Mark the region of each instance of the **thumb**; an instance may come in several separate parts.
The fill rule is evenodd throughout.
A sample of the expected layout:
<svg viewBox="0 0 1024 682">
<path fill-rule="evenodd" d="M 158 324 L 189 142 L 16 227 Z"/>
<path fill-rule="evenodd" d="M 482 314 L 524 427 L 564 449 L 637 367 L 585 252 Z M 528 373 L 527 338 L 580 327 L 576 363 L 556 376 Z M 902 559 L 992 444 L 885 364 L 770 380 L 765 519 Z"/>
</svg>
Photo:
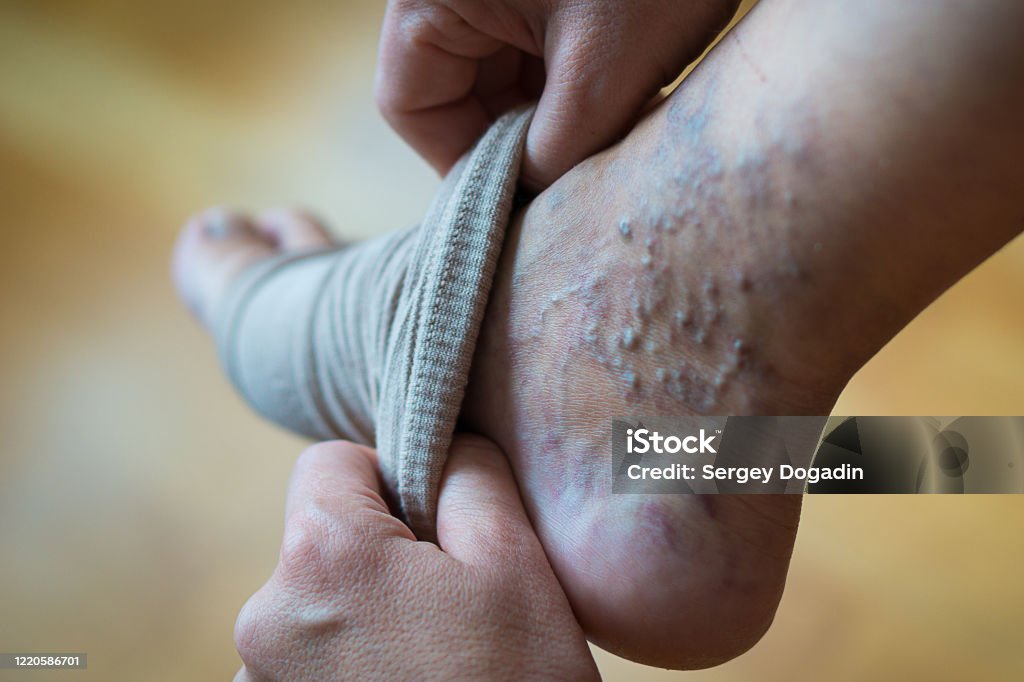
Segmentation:
<svg viewBox="0 0 1024 682">
<path fill-rule="evenodd" d="M 459 561 L 473 565 L 492 564 L 511 558 L 543 553 L 523 506 L 512 471 L 504 454 L 494 443 L 482 437 L 468 434 L 457 434 L 453 441 L 443 477 L 438 501 L 437 530 L 439 544 L 444 551 Z"/>
<path fill-rule="evenodd" d="M 588 62 L 586 58 L 569 54 L 558 54 L 548 66 L 547 80 L 527 135 L 521 178 L 524 187 L 536 192 L 543 190 L 581 161 L 613 144 L 628 128 L 636 116 L 661 87 L 661 78 L 630 65 L 636 73 L 623 76 L 606 70 L 595 60 Z"/>
<path fill-rule="evenodd" d="M 613 144 L 623 136 L 659 91 L 677 78 L 687 64 L 697 58 L 731 17 L 731 3 L 671 3 L 646 1 L 590 5 L 567 3 L 566 10 L 551 19 L 545 39 L 546 82 L 527 136 L 521 181 L 530 191 L 543 190 L 578 163 Z"/>
</svg>

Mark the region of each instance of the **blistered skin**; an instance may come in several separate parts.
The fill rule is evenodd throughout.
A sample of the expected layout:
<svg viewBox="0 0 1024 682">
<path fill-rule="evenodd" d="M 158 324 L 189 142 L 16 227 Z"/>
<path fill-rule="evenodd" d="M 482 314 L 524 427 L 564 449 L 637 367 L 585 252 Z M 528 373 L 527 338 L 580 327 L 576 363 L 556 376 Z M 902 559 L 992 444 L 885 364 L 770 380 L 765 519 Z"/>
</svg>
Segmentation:
<svg viewBox="0 0 1024 682">
<path fill-rule="evenodd" d="M 592 637 L 615 650 L 616 628 L 639 617 L 646 620 L 645 630 L 685 633 L 694 648 L 675 651 L 687 665 L 718 660 L 760 636 L 777 599 L 799 500 L 781 501 L 778 522 L 746 521 L 722 535 L 706 528 L 740 514 L 736 506 L 698 498 L 653 499 L 610 497 L 608 439 L 611 418 L 628 415 L 785 413 L 796 410 L 791 398 L 782 401 L 776 348 L 765 334 L 764 318 L 753 310 L 762 287 L 773 287 L 793 269 L 774 243 L 771 262 L 752 256 L 761 228 L 748 218 L 750 196 L 731 185 L 748 167 L 707 151 L 711 142 L 694 131 L 693 154 L 664 180 L 666 189 L 643 196 L 628 189 L 646 183 L 637 174 L 650 172 L 650 158 L 670 169 L 678 163 L 655 144 L 635 165 L 616 158 L 589 161 L 582 169 L 597 181 L 573 183 L 572 177 L 556 185 L 558 202 L 541 196 L 512 228 L 494 298 L 479 352 L 481 357 L 507 359 L 506 371 L 500 372 L 500 426 L 542 540 L 561 547 L 552 563 L 568 577 L 564 585 L 574 602 L 589 604 L 581 611 Z M 713 608 L 743 635 L 729 643 L 715 642 L 653 604 L 662 600 L 701 610 Z M 665 582 L 658 594 L 618 593 L 607 581 L 625 567 L 604 563 L 635 551 L 654 560 L 637 564 L 636 583 Z M 770 550 L 770 557 L 735 546 L 735 536 L 749 533 Z M 681 580 L 677 565 L 680 557 L 703 556 L 702 569 Z M 806 394 L 797 399 L 825 411 L 831 396 Z M 656 660 L 671 645 L 655 640 Z M 615 548 L 602 557 L 600 547 Z M 728 584 L 731 597 L 719 594 Z M 597 203 L 598 186 L 606 192 Z"/>
<path fill-rule="evenodd" d="M 744 297 L 751 289 L 750 277 L 738 271 L 723 285 L 709 272 L 694 289 L 687 286 L 684 278 L 673 273 L 669 249 L 672 242 L 684 242 L 694 226 L 667 220 L 662 216 L 636 218 L 622 217 L 614 227 L 622 244 L 609 243 L 610 255 L 595 253 L 591 266 L 579 281 L 566 283 L 544 299 L 531 335 L 534 342 L 556 329 L 577 332 L 564 340 L 574 348 L 577 358 L 587 357 L 618 381 L 617 390 L 626 403 L 676 413 L 711 413 L 723 404 L 737 374 L 754 366 L 756 358 L 740 322 L 730 321 L 725 299 Z M 622 286 L 608 286 L 609 282 L 622 282 Z"/>
<path fill-rule="evenodd" d="M 668 667 L 695 667 L 725 660 L 753 644 L 770 622 L 782 588 L 798 518 L 799 498 L 610 495 L 609 424 L 614 417 L 653 414 L 826 414 L 850 375 L 932 299 L 1020 231 L 1020 159 L 1024 148 L 1018 125 L 1024 64 L 1008 21 L 989 21 L 986 13 L 1023 12 L 993 3 L 899 2 L 900 11 L 922 14 L 918 21 L 892 20 L 893 2 L 822 3 L 782 1 L 762 4 L 683 84 L 618 146 L 579 165 L 521 213 L 510 231 L 483 330 L 463 415 L 465 426 L 496 438 L 511 460 L 535 527 L 581 622 L 595 641 L 623 655 Z M 979 22 L 1003 37 L 978 45 L 972 38 Z M 993 94 L 979 87 L 978 73 L 994 74 Z M 924 77 L 941 63 L 950 69 L 949 80 Z"/>
<path fill-rule="evenodd" d="M 748 312 L 758 287 L 777 287 L 779 277 L 810 281 L 810 275 L 784 246 L 790 226 L 786 215 L 796 203 L 791 191 L 780 200 L 762 177 L 773 170 L 770 160 L 774 150 L 730 156 L 706 136 L 710 95 L 695 103 L 681 99 L 668 108 L 663 131 L 651 153 L 656 166 L 673 169 L 658 175 L 616 159 L 592 166 L 616 186 L 654 185 L 650 195 L 614 195 L 614 205 L 632 209 L 600 217 L 608 226 L 584 226 L 593 233 L 575 256 L 587 264 L 583 270 L 563 256 L 573 244 L 555 246 L 552 254 L 543 254 L 553 272 L 566 267 L 577 270 L 577 278 L 556 285 L 548 278 L 533 320 L 527 323 L 533 343 L 554 331 L 572 352 L 576 369 L 581 372 L 584 358 L 599 368 L 623 406 L 670 413 L 738 413 L 753 410 L 752 397 L 742 386 L 773 381 L 776 370 L 771 357 L 759 352 L 757 323 Z M 520 352 L 530 355 L 537 350 L 528 339 L 514 339 Z M 751 265 L 752 251 L 764 250 L 770 255 Z M 761 225 L 767 212 L 781 217 L 773 224 Z M 560 195 L 585 193 L 584 189 L 559 188 Z"/>
</svg>

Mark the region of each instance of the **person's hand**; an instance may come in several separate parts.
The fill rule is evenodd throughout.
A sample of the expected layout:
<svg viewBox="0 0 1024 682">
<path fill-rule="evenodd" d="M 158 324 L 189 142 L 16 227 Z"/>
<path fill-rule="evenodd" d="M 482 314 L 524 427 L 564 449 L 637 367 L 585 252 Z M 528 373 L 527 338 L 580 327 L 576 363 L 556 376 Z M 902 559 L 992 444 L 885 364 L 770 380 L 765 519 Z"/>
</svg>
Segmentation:
<svg viewBox="0 0 1024 682">
<path fill-rule="evenodd" d="M 507 0 L 498 3 L 473 0 L 389 0 L 381 38 L 376 90 L 378 104 L 386 119 L 411 146 L 442 174 L 448 170 L 499 114 L 517 104 L 540 99 L 527 139 L 522 178 L 528 189 L 542 190 L 576 164 L 616 140 L 663 85 L 669 85 L 689 62 L 698 57 L 735 12 L 740 0 Z"/>
<path fill-rule="evenodd" d="M 325 443 L 308 448 L 296 464 L 288 494 L 285 535 L 278 565 L 270 580 L 244 606 L 235 627 L 236 644 L 244 665 L 235 680 L 416 679 L 595 679 L 598 673 L 583 636 L 522 507 L 515 481 L 503 454 L 493 444 L 479 437 L 462 436 L 455 439 L 445 473 L 438 508 L 439 546 L 417 541 L 405 525 L 390 514 L 382 495 L 374 451 L 344 442 Z"/>
</svg>

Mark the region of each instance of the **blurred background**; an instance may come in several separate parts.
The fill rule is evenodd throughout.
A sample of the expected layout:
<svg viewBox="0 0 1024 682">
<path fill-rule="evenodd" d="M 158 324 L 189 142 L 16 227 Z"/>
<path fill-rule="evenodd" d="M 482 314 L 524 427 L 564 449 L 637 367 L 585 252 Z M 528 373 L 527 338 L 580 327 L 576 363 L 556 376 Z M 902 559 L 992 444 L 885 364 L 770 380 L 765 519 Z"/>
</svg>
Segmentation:
<svg viewBox="0 0 1024 682">
<path fill-rule="evenodd" d="M 270 574 L 278 555 L 286 478 L 304 443 L 258 420 L 236 397 L 218 371 L 212 347 L 174 299 L 167 262 L 178 226 L 189 213 L 215 202 L 254 208 L 294 204 L 312 207 L 344 235 L 364 236 L 418 221 L 438 183 L 431 172 L 385 127 L 372 102 L 372 77 L 383 1 L 293 0 L 287 3 L 232 0 L 0 0 L 0 562 L 0 651 L 88 651 L 88 671 L 0 672 L 0 679 L 228 680 L 240 664 L 231 640 L 237 610 Z M 608 680 L 1019 679 L 1024 672 L 1023 496 L 808 498 L 789 583 L 775 625 L 752 652 L 709 672 L 675 673 L 643 668 L 598 652 L 601 669 Z M 835 410 L 839 414 L 1024 414 L 1024 241 L 1018 239 L 930 307 L 855 378 Z"/>
</svg>

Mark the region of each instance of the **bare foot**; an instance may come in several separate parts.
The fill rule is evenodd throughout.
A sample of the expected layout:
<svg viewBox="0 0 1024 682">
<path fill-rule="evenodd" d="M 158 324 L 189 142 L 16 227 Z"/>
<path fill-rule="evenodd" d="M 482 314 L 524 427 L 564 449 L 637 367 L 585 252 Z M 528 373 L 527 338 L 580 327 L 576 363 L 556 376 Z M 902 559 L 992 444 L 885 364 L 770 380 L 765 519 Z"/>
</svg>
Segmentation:
<svg viewBox="0 0 1024 682">
<path fill-rule="evenodd" d="M 299 211 L 280 209 L 269 210 L 254 217 L 215 206 L 187 220 L 176 243 L 172 264 L 172 274 L 179 296 L 206 329 L 211 330 L 218 309 L 235 278 L 248 267 L 277 254 L 296 251 L 313 250 L 330 246 L 332 242 L 323 226 L 309 215 Z"/>
</svg>

